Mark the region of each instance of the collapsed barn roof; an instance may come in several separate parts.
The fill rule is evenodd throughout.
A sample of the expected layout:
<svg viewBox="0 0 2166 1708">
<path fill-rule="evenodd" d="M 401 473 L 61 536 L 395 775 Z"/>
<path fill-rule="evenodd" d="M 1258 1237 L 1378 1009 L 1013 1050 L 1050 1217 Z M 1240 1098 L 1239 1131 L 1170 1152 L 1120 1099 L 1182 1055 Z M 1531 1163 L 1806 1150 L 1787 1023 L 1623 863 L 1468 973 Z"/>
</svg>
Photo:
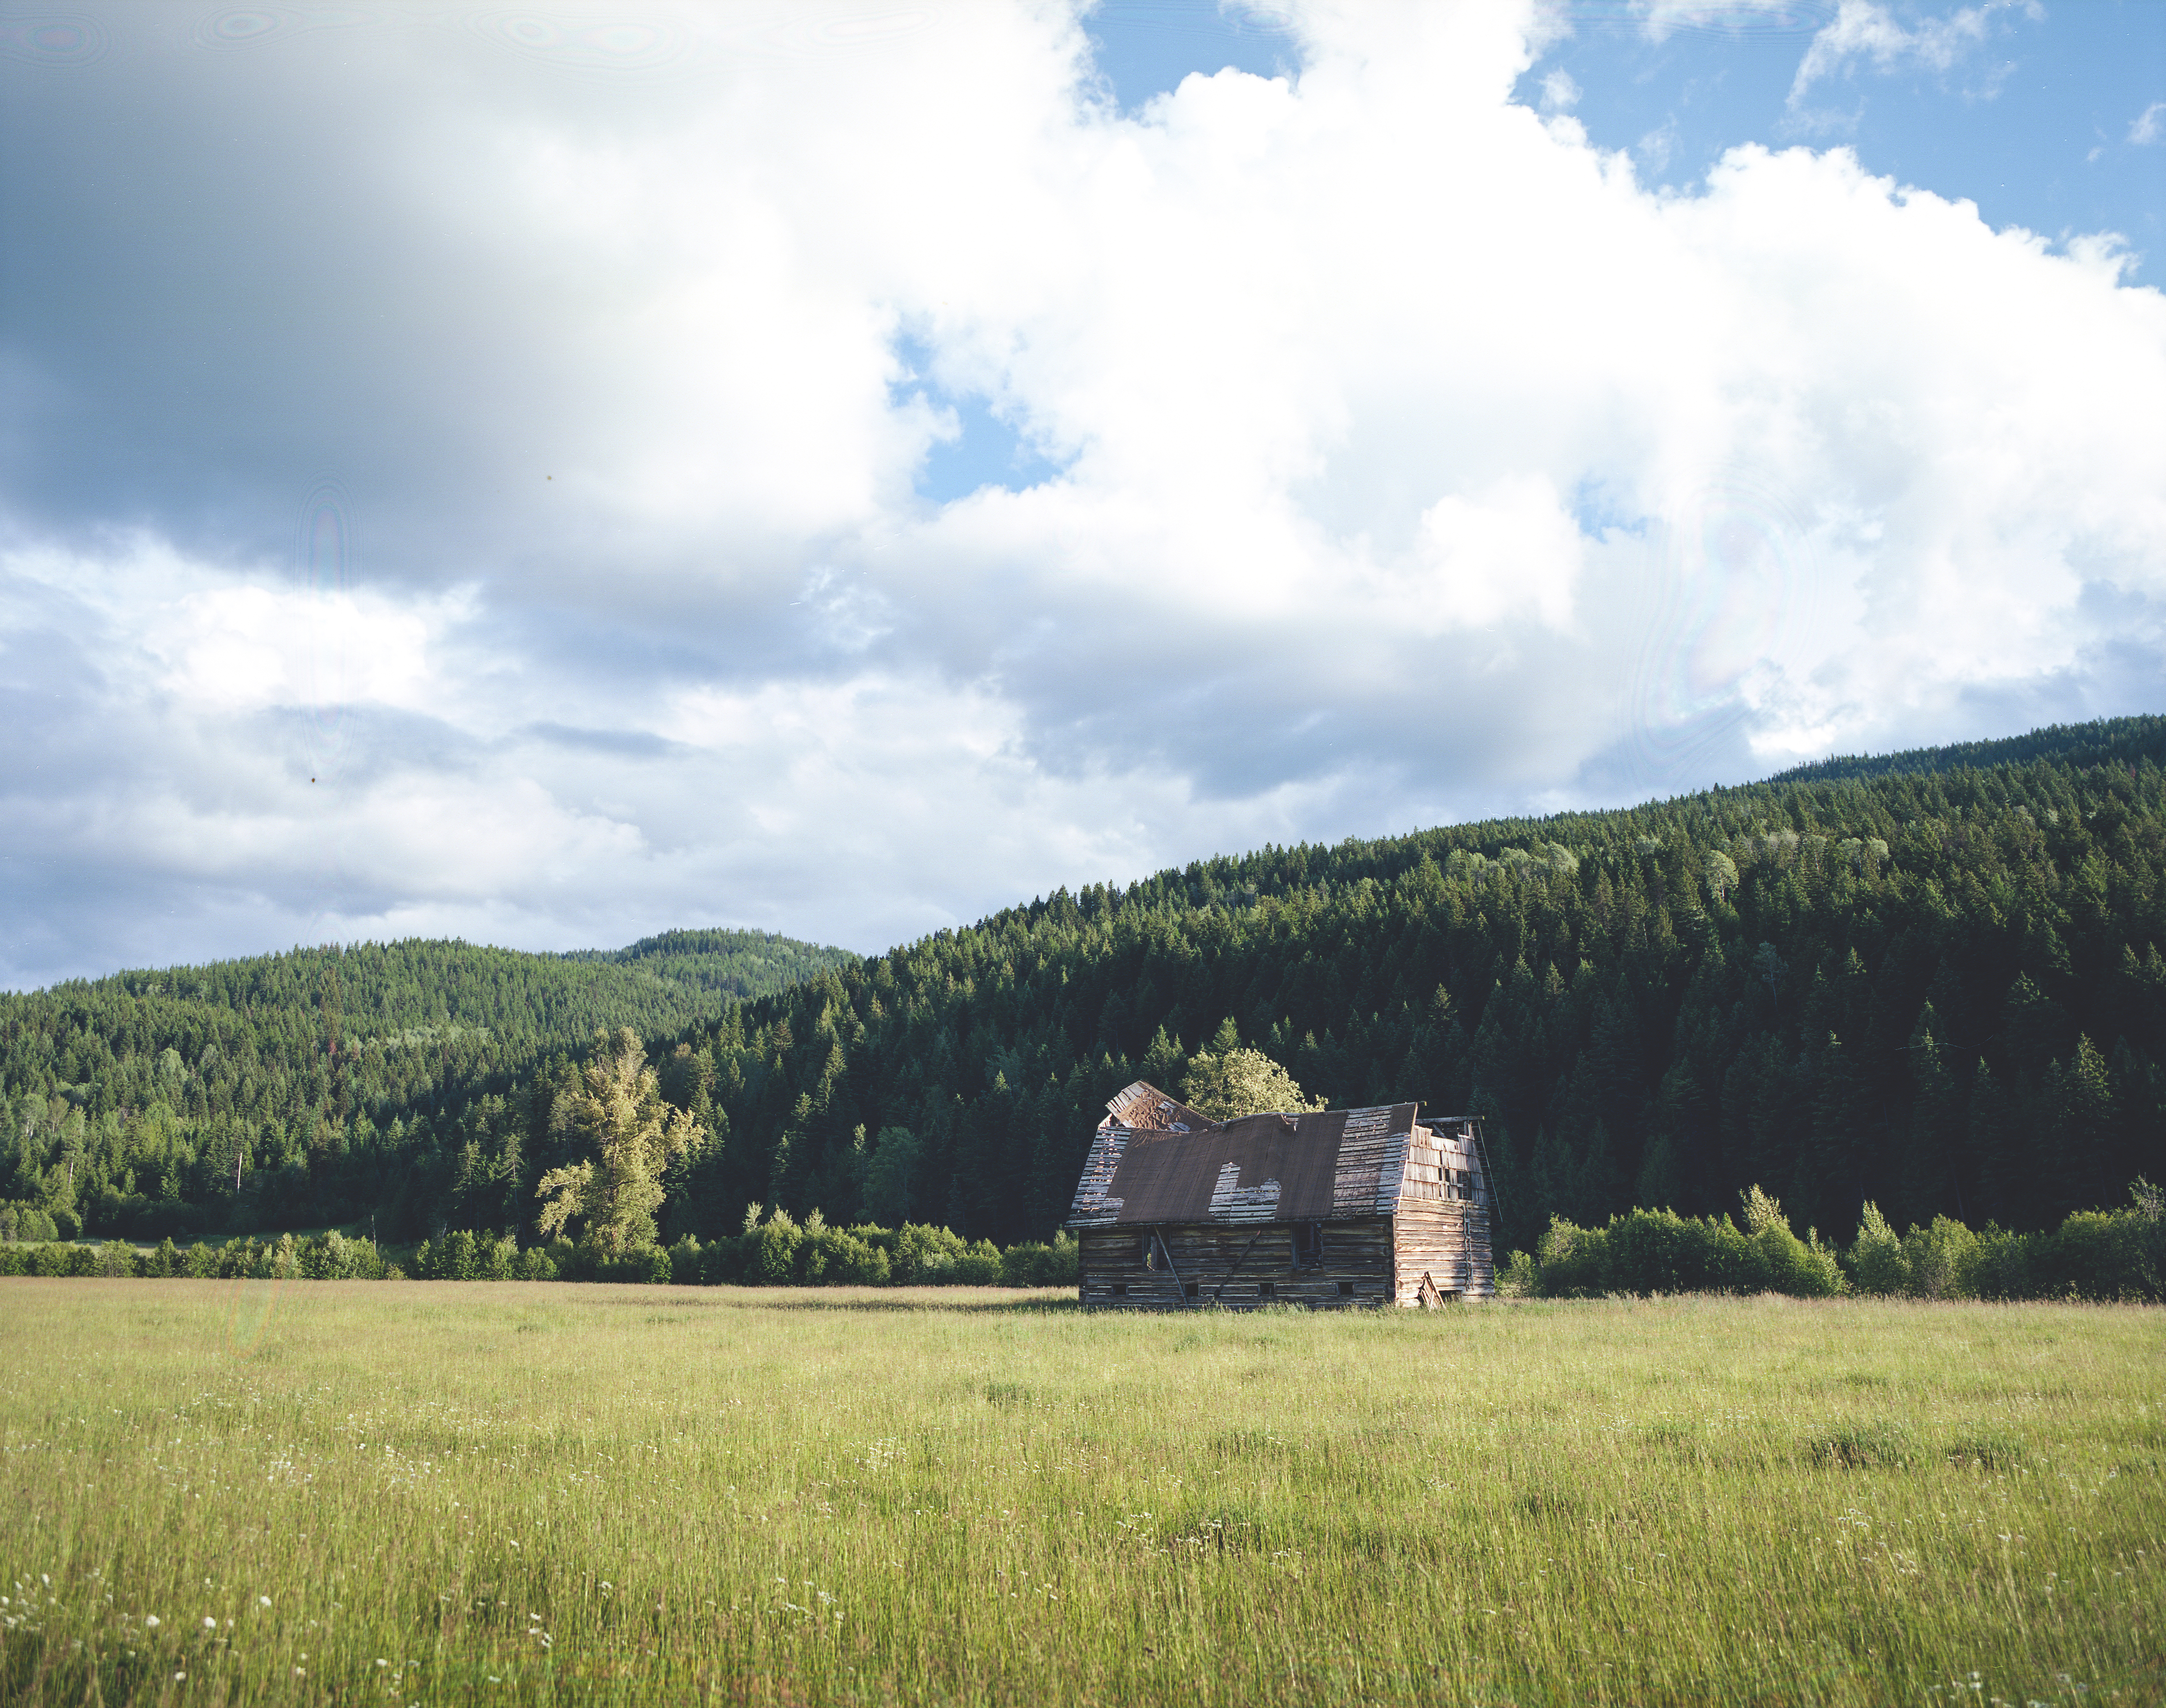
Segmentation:
<svg viewBox="0 0 2166 1708">
<path fill-rule="evenodd" d="M 1108 1102 L 1109 1115 L 1095 1136 L 1067 1225 L 1072 1228 L 1207 1221 L 1265 1223 L 1332 1220 L 1391 1215 L 1402 1191 L 1419 1105 L 1411 1102 L 1358 1110 L 1255 1115 L 1217 1123 L 1139 1081 Z"/>
<path fill-rule="evenodd" d="M 1133 1082 L 1106 1103 L 1107 1115 L 1101 1127 L 1116 1125 L 1138 1131 L 1198 1131 L 1218 1125 L 1213 1118 L 1163 1093 L 1146 1081 Z"/>
</svg>

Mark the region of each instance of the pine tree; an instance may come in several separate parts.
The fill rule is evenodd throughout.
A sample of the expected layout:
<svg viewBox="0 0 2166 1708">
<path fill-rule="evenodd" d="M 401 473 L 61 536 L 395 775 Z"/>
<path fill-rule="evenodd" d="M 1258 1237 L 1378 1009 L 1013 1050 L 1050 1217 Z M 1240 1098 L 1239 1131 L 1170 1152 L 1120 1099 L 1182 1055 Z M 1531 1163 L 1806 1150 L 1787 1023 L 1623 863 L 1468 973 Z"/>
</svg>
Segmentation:
<svg viewBox="0 0 2166 1708">
<path fill-rule="evenodd" d="M 1863 1194 L 1859 1178 L 1865 1121 L 1865 1094 L 1857 1068 L 1842 1040 L 1831 1031 L 1819 1055 L 1807 1167 L 1804 1173 L 1809 1183 L 1796 1199 L 1808 1223 L 1833 1227 L 1844 1225 L 1854 1218 Z"/>
<path fill-rule="evenodd" d="M 2087 1036 L 2079 1036 L 2074 1051 L 2065 1062 L 2054 1062 L 2047 1069 L 2040 1099 L 2043 1117 L 2042 1145 L 2052 1187 L 2047 1197 L 2056 1217 L 2074 1209 L 2105 1207 L 2119 1194 L 2106 1175 L 2114 1139 L 2114 1101 L 2105 1062 Z"/>
<path fill-rule="evenodd" d="M 1955 1160 L 1963 1132 L 1963 1092 L 1936 1034 L 1938 1020 L 1934 1005 L 1928 1000 L 1920 1010 L 1907 1051 L 1910 1083 L 1910 1114 L 1897 1169 L 1898 1188 L 1894 1199 L 1899 1220 L 1911 1224 L 1926 1220 L 1950 1201 L 1955 1177 Z"/>
<path fill-rule="evenodd" d="M 1699 1162 L 1707 1114 L 1706 1100 L 1690 1065 L 1680 1062 L 1665 1074 L 1654 1110 L 1651 1135 L 1635 1181 L 1635 1202 L 1646 1208 L 1686 1209 L 1690 1202 L 1689 1180 L 1701 1171 L 1692 1165 Z"/>
<path fill-rule="evenodd" d="M 1967 1152 L 1973 1165 L 1972 1207 L 1966 1210 L 1960 1179 L 1956 1194 L 1959 1220 L 1989 1220 L 2021 1229 L 2042 1225 L 2047 1213 L 2035 1165 L 2025 1154 L 2025 1123 L 2014 1098 L 1981 1057 L 1974 1065 L 1968 1104 Z"/>
</svg>

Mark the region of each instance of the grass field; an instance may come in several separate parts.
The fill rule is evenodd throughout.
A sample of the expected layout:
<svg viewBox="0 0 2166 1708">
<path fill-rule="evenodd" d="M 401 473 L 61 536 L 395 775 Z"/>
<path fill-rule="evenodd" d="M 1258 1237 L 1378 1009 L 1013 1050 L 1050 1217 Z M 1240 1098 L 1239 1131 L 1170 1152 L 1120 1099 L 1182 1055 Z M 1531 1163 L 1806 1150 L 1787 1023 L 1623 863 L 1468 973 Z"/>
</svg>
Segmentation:
<svg viewBox="0 0 2166 1708">
<path fill-rule="evenodd" d="M 520 1285 L 0 1279 L 0 1698 L 11 1702 L 2153 1702 L 2166 1699 L 2166 1314 L 2146 1308 L 1708 1299 L 1482 1306 L 1433 1314 L 1087 1318 L 1054 1295 Z"/>
</svg>

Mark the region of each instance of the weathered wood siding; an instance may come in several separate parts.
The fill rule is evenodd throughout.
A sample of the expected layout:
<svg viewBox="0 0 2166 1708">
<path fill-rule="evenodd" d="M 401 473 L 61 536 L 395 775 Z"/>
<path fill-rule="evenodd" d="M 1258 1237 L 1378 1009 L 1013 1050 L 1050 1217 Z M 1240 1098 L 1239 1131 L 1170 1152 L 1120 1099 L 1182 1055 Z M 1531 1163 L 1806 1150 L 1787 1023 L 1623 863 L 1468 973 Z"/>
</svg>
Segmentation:
<svg viewBox="0 0 2166 1708">
<path fill-rule="evenodd" d="M 1320 1310 L 1386 1305 L 1394 1298 L 1393 1229 L 1390 1217 L 1323 1223 L 1318 1263 L 1298 1268 L 1294 1264 L 1294 1225 L 1235 1226 L 1194 1225 L 1082 1230 L 1079 1236 L 1081 1303 L 1086 1307 L 1170 1310 L 1209 1307 L 1244 1310 L 1274 1304 L 1297 1304 Z"/>
<path fill-rule="evenodd" d="M 1487 1296 L 1493 1293 L 1484 1190 L 1473 1147 L 1465 1137 L 1417 1126 L 1408 1152 L 1395 1220 L 1393 1297 L 1405 1306 L 1421 1303 L 1423 1278 L 1428 1275 L 1436 1293 L 1446 1296 Z"/>
<path fill-rule="evenodd" d="M 1440 1294 L 1462 1296 L 1478 1290 L 1468 1234 L 1469 1205 L 1429 1200 L 1403 1200 L 1396 1220 L 1394 1299 L 1404 1306 L 1418 1304 L 1422 1278 L 1427 1274 Z"/>
</svg>

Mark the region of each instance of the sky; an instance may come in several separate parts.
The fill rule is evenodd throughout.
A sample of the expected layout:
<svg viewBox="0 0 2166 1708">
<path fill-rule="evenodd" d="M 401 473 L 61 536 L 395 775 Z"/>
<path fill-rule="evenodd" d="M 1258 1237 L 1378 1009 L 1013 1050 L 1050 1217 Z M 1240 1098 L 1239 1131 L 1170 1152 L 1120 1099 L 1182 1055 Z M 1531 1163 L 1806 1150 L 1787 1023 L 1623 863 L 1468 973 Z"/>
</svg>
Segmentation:
<svg viewBox="0 0 2166 1708">
<path fill-rule="evenodd" d="M 437 6 L 6 4 L 0 30 L 0 983 L 11 987 L 330 941 L 445 935 L 536 950 L 615 946 L 670 926 L 746 925 L 874 952 L 1037 895 L 1255 847 L 1662 797 L 1825 756 L 1989 736 L 2166 704 L 2166 5 L 2079 0 L 1149 4 Z"/>
</svg>

